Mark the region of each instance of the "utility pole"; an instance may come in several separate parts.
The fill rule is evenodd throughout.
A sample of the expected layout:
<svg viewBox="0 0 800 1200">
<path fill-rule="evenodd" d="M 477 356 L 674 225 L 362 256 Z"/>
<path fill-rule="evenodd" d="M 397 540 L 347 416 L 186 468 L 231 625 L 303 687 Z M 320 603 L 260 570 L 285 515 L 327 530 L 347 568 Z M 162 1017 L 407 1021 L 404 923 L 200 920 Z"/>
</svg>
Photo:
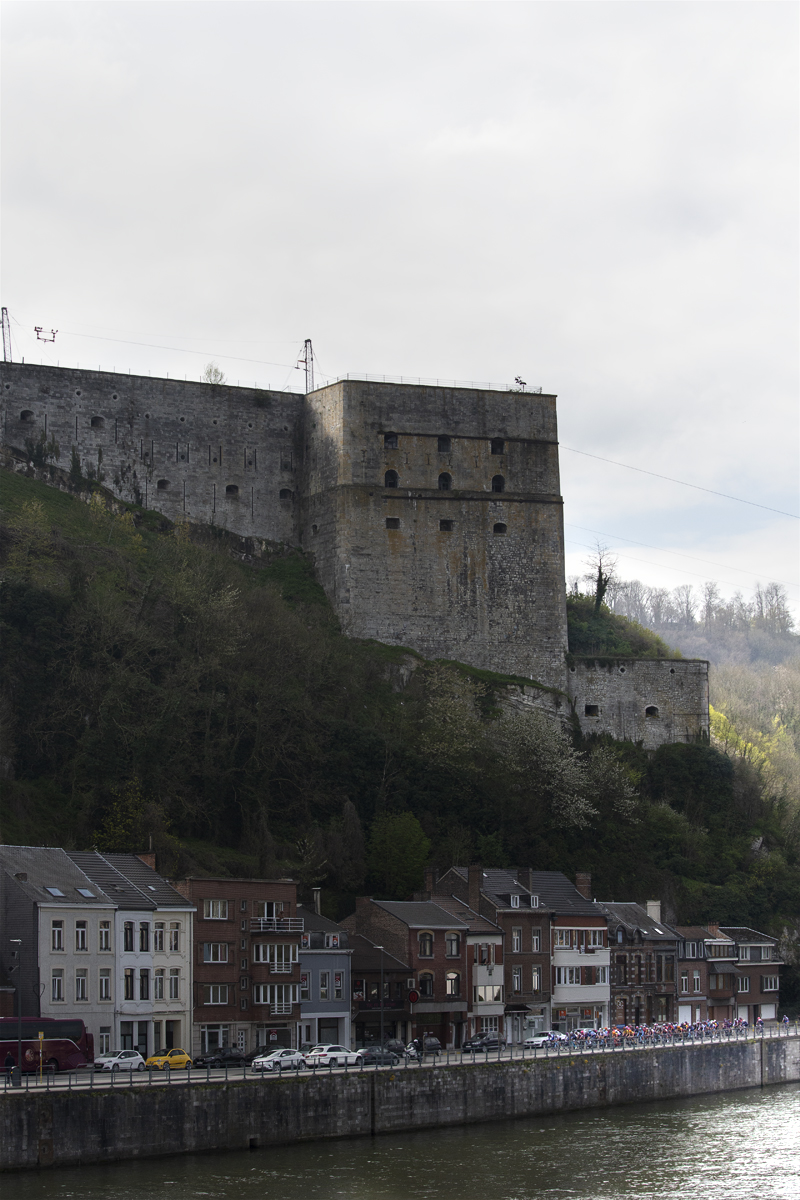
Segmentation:
<svg viewBox="0 0 800 1200">
<path fill-rule="evenodd" d="M 311 339 L 306 339 L 304 343 L 304 347 L 302 352 L 298 359 L 297 366 L 303 365 L 305 370 L 305 381 L 306 393 L 313 391 L 314 387 L 313 352 Z"/>
<path fill-rule="evenodd" d="M 2 327 L 3 349 L 3 358 L 4 362 L 13 362 L 12 357 L 10 331 L 8 312 L 7 308 L 3 305 L 2 310 Z"/>
<path fill-rule="evenodd" d="M 15 946 L 16 950 L 12 952 L 12 958 L 16 958 L 16 965 L 10 969 L 17 972 L 16 989 L 17 1011 L 17 1060 L 11 1076 L 12 1087 L 21 1087 L 22 1075 L 21 1063 L 22 1059 L 22 939 L 10 939 L 11 945 Z M 6 319 L 6 310 L 3 309 L 4 323 Z M 5 334 L 5 322 L 3 328 Z"/>
<path fill-rule="evenodd" d="M 381 1052 L 384 1046 L 384 956 L 384 947 L 382 945 L 374 947 L 380 950 L 380 1044 Z"/>
</svg>

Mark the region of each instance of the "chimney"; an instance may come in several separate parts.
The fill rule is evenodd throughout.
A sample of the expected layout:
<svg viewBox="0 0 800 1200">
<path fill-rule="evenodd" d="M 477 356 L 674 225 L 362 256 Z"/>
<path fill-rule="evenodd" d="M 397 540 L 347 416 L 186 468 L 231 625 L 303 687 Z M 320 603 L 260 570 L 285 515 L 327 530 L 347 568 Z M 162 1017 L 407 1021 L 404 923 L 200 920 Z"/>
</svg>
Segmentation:
<svg viewBox="0 0 800 1200">
<path fill-rule="evenodd" d="M 312 890 L 314 911 L 317 915 L 321 915 L 321 887 L 313 887 Z"/>
<path fill-rule="evenodd" d="M 719 937 L 719 922 L 707 922 L 706 927 L 708 931 L 711 935 L 715 939 Z"/>
<path fill-rule="evenodd" d="M 135 856 L 137 857 L 153 870 L 156 870 L 156 857 L 155 852 L 149 851 L 144 853 L 140 853 Z"/>
<path fill-rule="evenodd" d="M 529 891 L 535 892 L 534 883 L 534 868 L 529 867 L 527 871 L 527 886 Z"/>
<path fill-rule="evenodd" d="M 575 879 L 575 884 L 576 888 L 581 895 L 588 900 L 592 900 L 591 893 L 591 873 L 585 872 L 577 872 Z"/>
<path fill-rule="evenodd" d="M 646 907 L 647 913 L 650 919 L 659 924 L 662 922 L 661 913 L 661 902 L 658 900 L 650 900 L 646 902 Z"/>
<path fill-rule="evenodd" d="M 483 873 L 481 864 L 470 864 L 468 868 L 468 904 L 471 909 L 476 912 L 480 913 L 480 894 L 482 886 Z"/>
<path fill-rule="evenodd" d="M 435 893 L 439 876 L 439 872 L 437 866 L 426 866 L 424 872 L 424 890 L 429 893 L 429 896 Z"/>
</svg>

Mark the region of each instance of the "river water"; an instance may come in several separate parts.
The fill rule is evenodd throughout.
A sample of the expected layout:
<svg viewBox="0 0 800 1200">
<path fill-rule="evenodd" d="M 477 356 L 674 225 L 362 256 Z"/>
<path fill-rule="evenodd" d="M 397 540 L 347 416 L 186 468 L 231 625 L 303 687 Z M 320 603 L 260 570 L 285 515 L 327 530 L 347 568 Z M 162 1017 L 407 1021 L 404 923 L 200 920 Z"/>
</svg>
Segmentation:
<svg viewBox="0 0 800 1200">
<path fill-rule="evenodd" d="M 7 1200 L 192 1200 L 273 1200 L 548 1200 L 797 1200 L 800 1195 L 800 1084 L 713 1096 L 434 1131 L 248 1151 L 189 1156 L 5 1176 L 1 1187 Z"/>
</svg>

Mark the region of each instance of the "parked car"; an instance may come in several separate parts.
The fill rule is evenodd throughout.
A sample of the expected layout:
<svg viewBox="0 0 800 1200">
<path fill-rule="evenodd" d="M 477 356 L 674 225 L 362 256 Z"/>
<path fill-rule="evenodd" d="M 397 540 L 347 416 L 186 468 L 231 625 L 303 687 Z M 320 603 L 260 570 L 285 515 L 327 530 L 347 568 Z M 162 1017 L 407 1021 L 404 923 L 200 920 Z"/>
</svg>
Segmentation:
<svg viewBox="0 0 800 1200">
<path fill-rule="evenodd" d="M 506 1045 L 506 1040 L 496 1035 L 479 1035 L 465 1041 L 462 1047 L 462 1051 L 467 1052 L 481 1052 L 496 1051 L 499 1049 L 504 1049 Z"/>
<path fill-rule="evenodd" d="M 139 1052 L 134 1050 L 125 1050 L 114 1052 L 108 1052 L 95 1057 L 93 1069 L 113 1071 L 125 1070 L 129 1071 L 136 1070 L 145 1071 L 145 1060 Z"/>
<path fill-rule="evenodd" d="M 384 1049 L 401 1057 L 405 1054 L 405 1046 L 402 1040 L 397 1038 L 388 1038 L 384 1044 Z"/>
<path fill-rule="evenodd" d="M 181 1048 L 175 1048 L 152 1055 L 147 1059 L 146 1066 L 168 1071 L 174 1069 L 182 1069 L 192 1066 L 192 1060 L 189 1054 Z"/>
<path fill-rule="evenodd" d="M 523 1044 L 524 1048 L 538 1048 L 558 1042 L 564 1043 L 568 1042 L 568 1036 L 558 1031 L 549 1030 L 539 1032 L 528 1037 Z"/>
<path fill-rule="evenodd" d="M 360 1065 L 368 1066 L 381 1065 L 385 1065 L 396 1066 L 400 1060 L 398 1054 L 393 1051 L 374 1046 L 365 1048 L 357 1052 L 357 1059 Z"/>
<path fill-rule="evenodd" d="M 426 1035 L 424 1041 L 422 1057 L 429 1055 L 436 1057 L 441 1054 L 442 1048 L 439 1039 L 431 1035 Z M 410 1059 L 418 1059 L 419 1055 L 417 1047 L 419 1038 L 407 1045 L 405 1055 Z"/>
<path fill-rule="evenodd" d="M 279 1072 L 283 1070 L 294 1070 L 306 1068 L 305 1056 L 299 1051 L 286 1048 L 280 1048 L 254 1058 L 251 1063 L 251 1070 L 255 1072 Z"/>
<path fill-rule="evenodd" d="M 226 1066 L 241 1066 L 245 1057 L 239 1050 L 233 1047 L 222 1047 L 198 1056 L 194 1061 L 194 1067 L 205 1067 L 220 1068 Z"/>
<path fill-rule="evenodd" d="M 341 1045 L 331 1044 L 319 1044 L 311 1051 L 305 1055 L 306 1065 L 311 1069 L 322 1067 L 352 1065 L 358 1065 L 358 1056 L 356 1052 L 352 1051 Z"/>
</svg>

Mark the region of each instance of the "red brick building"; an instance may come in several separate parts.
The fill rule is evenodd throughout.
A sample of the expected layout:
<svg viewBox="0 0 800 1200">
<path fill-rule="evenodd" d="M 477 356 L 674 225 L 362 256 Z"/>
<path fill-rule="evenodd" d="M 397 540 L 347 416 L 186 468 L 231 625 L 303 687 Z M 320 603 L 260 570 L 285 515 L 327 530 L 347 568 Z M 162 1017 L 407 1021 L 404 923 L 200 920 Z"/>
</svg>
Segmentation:
<svg viewBox="0 0 800 1200">
<path fill-rule="evenodd" d="M 191 878 L 175 882 L 174 886 L 196 905 L 193 935 L 193 1053 L 198 1054 L 219 1046 L 234 1046 L 246 1052 L 260 1045 L 296 1046 L 301 1015 L 299 991 L 300 978 L 299 951 L 304 922 L 297 914 L 297 890 L 294 881 Z"/>
<path fill-rule="evenodd" d="M 395 959 L 409 964 L 409 987 L 419 998 L 409 1002 L 409 1037 L 417 1037 L 425 1033 L 438 1037 L 443 1046 L 459 1046 L 464 1038 L 464 1028 L 468 1007 L 468 988 L 470 984 L 467 949 L 468 925 L 434 903 L 427 901 L 394 902 L 362 897 L 356 900 L 356 912 L 341 923 L 349 931 L 367 938 L 375 945 L 382 945 Z"/>
</svg>

